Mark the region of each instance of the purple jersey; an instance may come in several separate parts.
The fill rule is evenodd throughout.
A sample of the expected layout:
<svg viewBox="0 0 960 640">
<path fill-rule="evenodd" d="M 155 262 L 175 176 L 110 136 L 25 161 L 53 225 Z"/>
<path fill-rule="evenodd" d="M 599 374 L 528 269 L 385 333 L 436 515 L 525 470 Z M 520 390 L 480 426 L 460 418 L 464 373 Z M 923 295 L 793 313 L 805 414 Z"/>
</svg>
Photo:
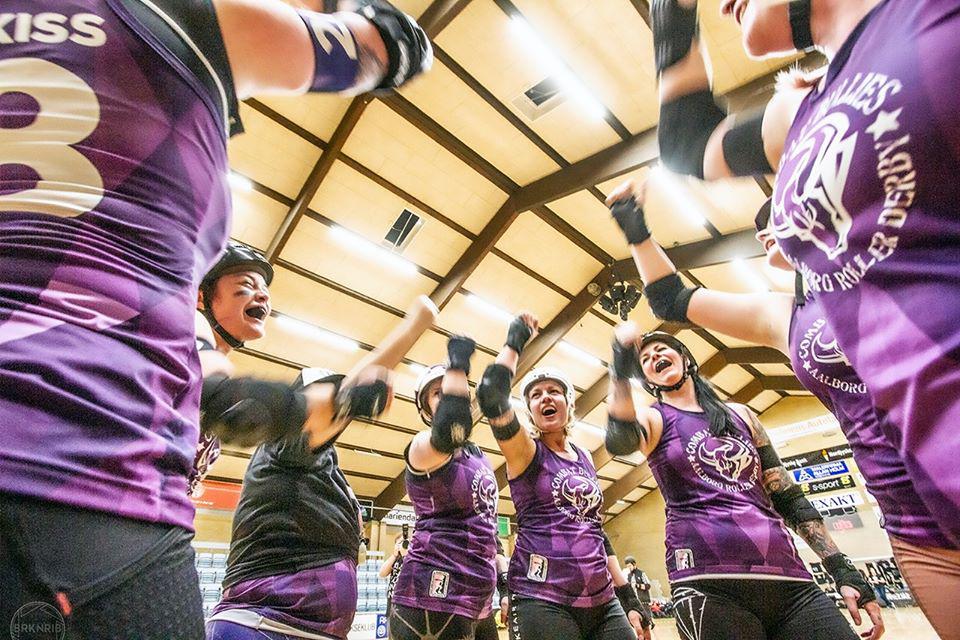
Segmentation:
<svg viewBox="0 0 960 640">
<path fill-rule="evenodd" d="M 666 563 L 670 583 L 713 577 L 769 578 L 812 580 L 799 557 L 790 535 L 762 486 L 760 461 L 748 427 L 738 415 L 734 414 L 735 433 L 717 438 L 711 434 L 709 421 L 704 413 L 680 410 L 662 402 L 653 406 L 662 414 L 663 432 L 648 461 L 666 503 Z"/>
<path fill-rule="evenodd" d="M 290 574 L 283 574 L 251 579 L 226 588 L 212 615 L 232 609 L 245 609 L 253 611 L 267 619 L 309 632 L 344 639 L 348 636 L 355 615 L 358 596 L 357 567 L 354 559 L 345 559 L 335 563 Z"/>
<path fill-rule="evenodd" d="M 774 190 L 771 221 L 780 246 L 816 295 L 844 353 L 865 384 L 884 431 L 900 452 L 917 492 L 955 542 L 960 540 L 960 477 L 955 468 L 960 455 L 960 321 L 960 214 L 960 181 L 956 180 L 960 161 L 960 5 L 954 0 L 887 1 L 872 10 L 838 51 L 823 82 L 804 99 L 788 135 Z"/>
<path fill-rule="evenodd" d="M 103 0 L 5 0 L 0 39 L 0 270 L 0 420 L 4 443 L 0 450 L 0 491 L 109 512 L 130 518 L 191 528 L 194 511 L 187 494 L 187 479 L 198 443 L 199 365 L 193 333 L 197 284 L 225 244 L 229 219 L 224 116 L 198 81 L 115 2 Z"/>
<path fill-rule="evenodd" d="M 614 598 L 612 580 L 607 568 L 607 558 L 601 524 L 603 496 L 590 456 L 571 443 L 578 458 L 575 462 L 562 457 L 537 439 L 535 457 L 520 476 L 509 480 L 511 495 L 515 505 L 519 531 L 509 568 L 508 582 L 511 593 L 574 607 L 592 607 L 607 603 Z"/>
<path fill-rule="evenodd" d="M 489 462 L 479 448 L 471 444 L 456 451 L 449 462 L 433 473 L 415 473 L 407 466 L 406 487 L 417 517 L 417 523 L 393 593 L 392 601 L 404 606 L 459 615 L 478 620 L 490 614 L 491 595 L 496 587 L 495 555 L 497 551 L 496 530 L 496 514 L 498 498 L 497 483 Z"/>
<path fill-rule="evenodd" d="M 221 455 L 221 441 L 215 436 L 201 433 L 199 441 L 197 445 L 193 466 L 188 481 L 188 492 L 191 497 L 199 497 L 199 490 L 203 480 L 209 472 L 211 467 Z"/>
<path fill-rule="evenodd" d="M 824 404 L 837 419 L 850 445 L 867 487 L 876 500 L 884 516 L 884 528 L 890 533 L 915 545 L 955 548 L 939 529 L 936 519 L 918 496 L 897 450 L 881 432 L 881 428 L 863 383 L 856 375 L 839 346 L 816 298 L 811 297 L 801 306 L 795 307 L 790 330 L 790 355 L 793 368 L 800 382 Z"/>
</svg>

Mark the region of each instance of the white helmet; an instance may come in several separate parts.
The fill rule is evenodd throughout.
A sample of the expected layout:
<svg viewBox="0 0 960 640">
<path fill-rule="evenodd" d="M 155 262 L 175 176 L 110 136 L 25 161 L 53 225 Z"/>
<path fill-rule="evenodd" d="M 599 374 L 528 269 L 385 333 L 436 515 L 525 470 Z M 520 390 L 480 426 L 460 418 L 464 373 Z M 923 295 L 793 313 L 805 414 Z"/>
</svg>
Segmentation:
<svg viewBox="0 0 960 640">
<path fill-rule="evenodd" d="M 422 396 L 427 387 L 434 381 L 442 378 L 446 372 L 446 365 L 441 364 L 437 364 L 428 368 L 420 375 L 416 384 L 414 398 L 416 407 L 424 423 L 429 426 L 432 422 L 432 414 L 430 410 L 429 405 Z"/>
<path fill-rule="evenodd" d="M 535 384 L 543 380 L 552 380 L 559 383 L 564 389 L 568 410 L 568 415 L 572 418 L 575 399 L 574 394 L 574 386 L 572 382 L 563 372 L 556 368 L 552 367 L 539 367 L 533 369 L 525 375 L 521 382 L 520 389 L 521 396 L 528 411 L 530 407 L 528 396 L 529 389 Z"/>
<path fill-rule="evenodd" d="M 303 389 L 316 382 L 338 382 L 346 376 L 338 374 L 332 370 L 319 367 L 309 367 L 301 370 L 300 374 L 294 382 L 293 386 L 297 389 Z"/>
</svg>

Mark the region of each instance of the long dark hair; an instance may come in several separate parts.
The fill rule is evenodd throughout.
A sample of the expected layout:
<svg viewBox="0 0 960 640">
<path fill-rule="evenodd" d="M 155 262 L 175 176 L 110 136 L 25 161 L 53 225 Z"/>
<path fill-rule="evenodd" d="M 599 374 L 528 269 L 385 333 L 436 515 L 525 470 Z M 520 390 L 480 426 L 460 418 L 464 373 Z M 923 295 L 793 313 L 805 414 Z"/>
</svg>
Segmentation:
<svg viewBox="0 0 960 640">
<path fill-rule="evenodd" d="M 728 407 L 719 397 L 710 383 L 700 376 L 699 372 L 695 371 L 690 373 L 693 381 L 696 399 L 703 410 L 709 422 L 712 435 L 718 437 L 735 433 L 735 422 L 731 411 Z"/>
</svg>

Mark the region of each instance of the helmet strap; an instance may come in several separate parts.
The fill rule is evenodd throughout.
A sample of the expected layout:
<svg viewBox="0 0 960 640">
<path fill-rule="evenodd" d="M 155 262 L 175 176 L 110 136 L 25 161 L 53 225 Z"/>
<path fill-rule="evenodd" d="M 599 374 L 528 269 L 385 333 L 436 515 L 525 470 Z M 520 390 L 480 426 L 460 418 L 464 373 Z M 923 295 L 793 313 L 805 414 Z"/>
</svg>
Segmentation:
<svg viewBox="0 0 960 640">
<path fill-rule="evenodd" d="M 213 313 L 209 293 L 209 288 L 204 287 L 201 291 L 203 306 L 202 313 L 210 324 L 212 329 L 233 349 L 238 349 L 243 347 L 244 343 L 233 336 L 218 322 Z"/>
</svg>

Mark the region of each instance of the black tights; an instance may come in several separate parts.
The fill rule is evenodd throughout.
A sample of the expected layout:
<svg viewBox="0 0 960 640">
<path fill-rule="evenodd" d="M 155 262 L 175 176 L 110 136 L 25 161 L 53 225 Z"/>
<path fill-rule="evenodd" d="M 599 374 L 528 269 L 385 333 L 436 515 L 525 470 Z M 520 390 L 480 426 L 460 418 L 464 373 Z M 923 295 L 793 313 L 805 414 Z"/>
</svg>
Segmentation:
<svg viewBox="0 0 960 640">
<path fill-rule="evenodd" d="M 390 617 L 389 628 L 390 640 L 473 640 L 477 621 L 466 617 L 454 614 L 430 611 L 416 608 L 407 607 L 393 603 Z"/>
<path fill-rule="evenodd" d="M 683 640 L 858 640 L 857 635 L 831 599 L 812 582 L 802 581 L 742 579 L 710 579 L 684 582 L 671 586 L 678 632 Z"/>
<path fill-rule="evenodd" d="M 614 599 L 605 604 L 588 608 L 570 607 L 538 599 L 519 596 L 511 597 L 509 629 L 510 640 L 636 640 L 636 636 L 618 600 Z"/>
</svg>

